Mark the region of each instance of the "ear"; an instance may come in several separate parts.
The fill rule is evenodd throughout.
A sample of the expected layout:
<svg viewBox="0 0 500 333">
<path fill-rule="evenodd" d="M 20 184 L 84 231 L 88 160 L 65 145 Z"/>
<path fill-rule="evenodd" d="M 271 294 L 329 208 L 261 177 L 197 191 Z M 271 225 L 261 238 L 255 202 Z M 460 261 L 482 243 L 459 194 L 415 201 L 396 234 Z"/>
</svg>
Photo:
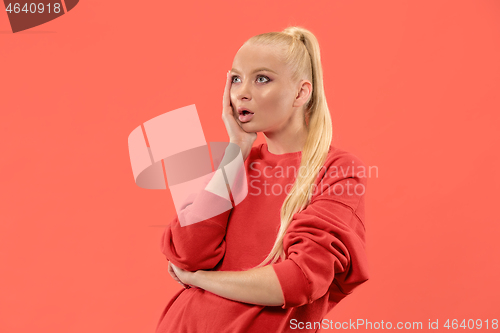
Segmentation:
<svg viewBox="0 0 500 333">
<path fill-rule="evenodd" d="M 298 84 L 298 88 L 296 96 L 293 105 L 295 107 L 300 107 L 304 105 L 308 100 L 310 96 L 312 93 L 312 85 L 310 81 L 306 80 L 301 80 Z"/>
</svg>

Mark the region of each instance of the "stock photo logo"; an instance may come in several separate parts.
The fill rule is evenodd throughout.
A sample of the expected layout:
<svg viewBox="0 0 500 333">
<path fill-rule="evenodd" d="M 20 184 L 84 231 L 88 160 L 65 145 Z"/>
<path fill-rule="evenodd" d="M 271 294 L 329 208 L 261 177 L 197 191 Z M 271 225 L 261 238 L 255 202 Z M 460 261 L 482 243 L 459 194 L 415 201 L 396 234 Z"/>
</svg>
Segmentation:
<svg viewBox="0 0 500 333">
<path fill-rule="evenodd" d="M 207 145 L 195 105 L 193 104 L 163 114 L 149 120 L 137 127 L 129 134 L 128 141 L 129 154 L 132 171 L 136 185 L 145 189 L 164 189 L 169 188 L 182 227 L 199 222 L 220 214 L 239 204 L 248 195 L 248 186 L 242 153 L 238 145 L 227 142 L 210 142 L 210 146 Z M 196 207 L 195 214 L 182 214 L 183 209 L 193 202 L 196 197 L 197 205 L 190 206 L 190 210 Z"/>
<path fill-rule="evenodd" d="M 7 14 L 10 24 L 13 33 L 19 32 L 25 30 L 38 26 L 53 20 L 65 14 L 74 8 L 78 4 L 79 0 L 44 1 L 34 0 L 26 2 L 20 1 L 14 1 L 4 0 L 5 10 Z"/>
</svg>

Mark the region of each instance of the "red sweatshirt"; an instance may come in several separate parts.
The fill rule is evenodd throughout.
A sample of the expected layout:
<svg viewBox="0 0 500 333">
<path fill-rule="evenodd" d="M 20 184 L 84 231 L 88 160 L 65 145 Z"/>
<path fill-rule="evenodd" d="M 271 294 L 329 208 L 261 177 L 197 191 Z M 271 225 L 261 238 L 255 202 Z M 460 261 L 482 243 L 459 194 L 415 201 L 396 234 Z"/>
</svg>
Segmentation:
<svg viewBox="0 0 500 333">
<path fill-rule="evenodd" d="M 355 155 L 331 146 L 328 157 L 316 180 L 310 203 L 304 210 L 295 214 L 284 238 L 284 247 L 286 258 L 272 265 L 281 285 L 284 301 L 283 306 L 263 306 L 230 300 L 199 288 L 181 289 L 169 302 L 162 313 L 155 333 L 173 332 L 178 333 L 298 332 L 316 332 L 321 327 L 323 317 L 341 300 L 369 278 L 367 257 L 365 250 L 365 215 L 366 167 Z M 280 224 L 280 209 L 299 172 L 301 151 L 278 155 L 270 153 L 265 143 L 252 149 L 245 163 L 248 193 L 243 201 L 230 210 L 205 220 L 180 227 L 178 215 L 165 230 L 161 240 L 161 251 L 174 265 L 190 271 L 203 270 L 237 271 L 248 270 L 263 261 L 274 244 Z M 184 208 L 181 214 L 196 216 L 196 208 L 224 205 L 224 199 L 207 191 L 202 191 L 191 204 Z"/>
</svg>

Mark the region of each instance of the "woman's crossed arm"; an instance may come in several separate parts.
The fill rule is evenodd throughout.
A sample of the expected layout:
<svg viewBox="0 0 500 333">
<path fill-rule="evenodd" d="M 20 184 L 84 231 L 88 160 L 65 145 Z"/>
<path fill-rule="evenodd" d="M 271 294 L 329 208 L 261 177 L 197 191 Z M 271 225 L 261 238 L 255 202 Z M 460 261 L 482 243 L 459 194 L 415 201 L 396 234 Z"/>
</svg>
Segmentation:
<svg viewBox="0 0 500 333">
<path fill-rule="evenodd" d="M 246 271 L 220 271 L 200 270 L 193 272 L 182 270 L 169 262 L 177 276 L 184 284 L 201 288 L 212 293 L 222 297 L 237 301 L 259 305 L 268 306 L 282 306 L 284 303 L 284 298 L 278 278 L 274 270 L 271 265 L 258 268 L 254 268 Z"/>
</svg>

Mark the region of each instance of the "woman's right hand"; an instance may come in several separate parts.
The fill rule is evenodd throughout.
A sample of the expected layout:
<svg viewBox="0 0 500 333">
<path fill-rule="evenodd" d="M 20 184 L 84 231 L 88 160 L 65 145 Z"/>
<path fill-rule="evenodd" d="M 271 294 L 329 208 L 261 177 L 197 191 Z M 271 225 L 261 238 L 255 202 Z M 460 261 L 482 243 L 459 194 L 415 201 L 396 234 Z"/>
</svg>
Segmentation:
<svg viewBox="0 0 500 333">
<path fill-rule="evenodd" d="M 177 276 L 174 270 L 170 261 L 168 261 L 168 272 L 173 279 L 180 284 L 186 289 L 187 289 L 191 287 L 187 285 L 182 282 Z"/>
<path fill-rule="evenodd" d="M 225 87 L 223 97 L 222 118 L 226 127 L 231 143 L 237 144 L 240 148 L 242 152 L 243 156 L 243 160 L 245 160 L 249 154 L 253 144 L 257 137 L 257 132 L 245 132 L 239 123 L 238 115 L 233 108 L 231 104 L 230 93 L 230 89 L 232 82 L 232 78 L 229 70 L 227 74 Z"/>
</svg>

